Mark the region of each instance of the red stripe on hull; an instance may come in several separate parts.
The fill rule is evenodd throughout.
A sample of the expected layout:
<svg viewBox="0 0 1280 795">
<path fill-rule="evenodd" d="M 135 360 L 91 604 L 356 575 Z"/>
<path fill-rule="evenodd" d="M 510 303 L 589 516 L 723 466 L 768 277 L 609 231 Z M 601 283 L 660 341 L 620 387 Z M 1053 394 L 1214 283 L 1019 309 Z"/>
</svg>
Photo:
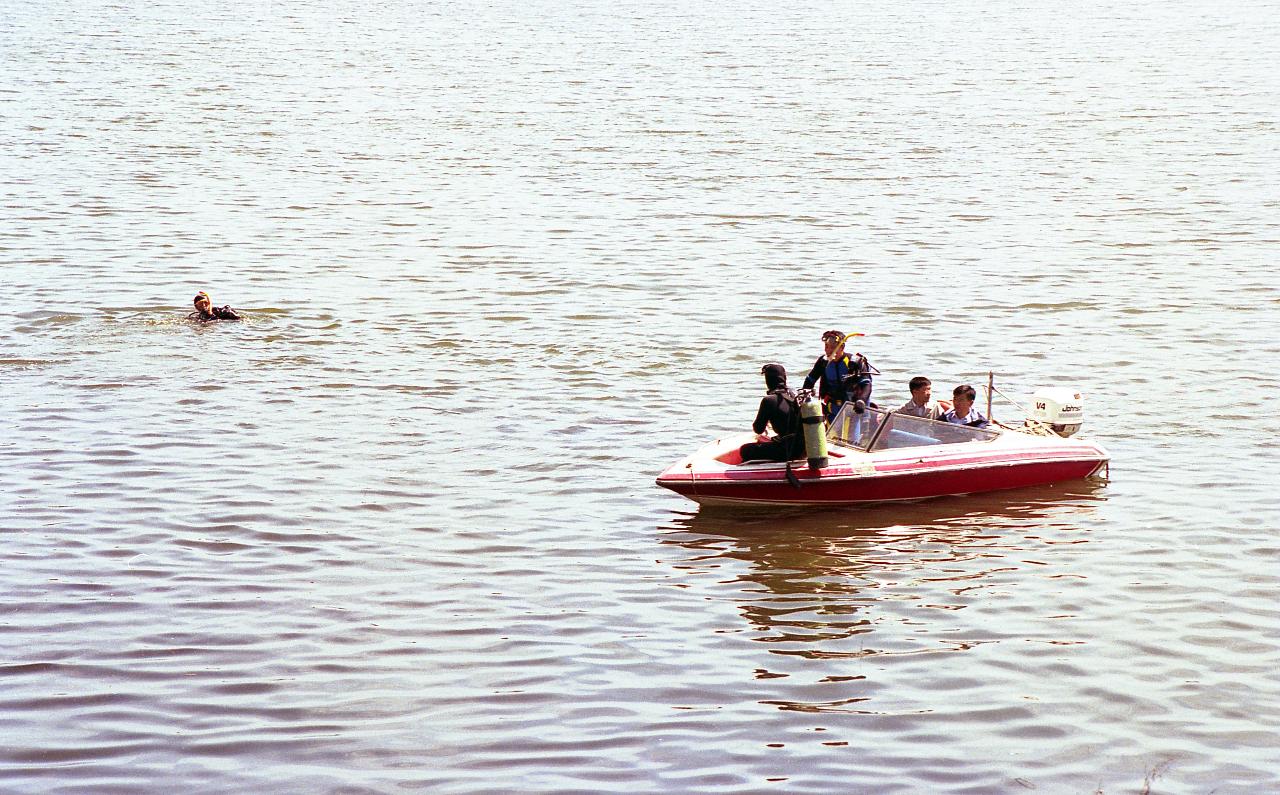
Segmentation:
<svg viewBox="0 0 1280 795">
<path fill-rule="evenodd" d="M 963 468 L 943 467 L 935 463 L 930 468 L 886 473 L 881 471 L 864 475 L 815 473 L 803 468 L 793 470 L 800 483 L 799 489 L 780 477 L 777 470 L 740 471 L 707 476 L 689 476 L 686 471 L 679 476 L 658 478 L 659 484 L 693 500 L 707 502 L 795 504 L 839 504 L 921 499 L 940 496 L 984 492 L 1048 484 L 1089 477 L 1106 459 L 1096 459 L 998 463 Z"/>
</svg>

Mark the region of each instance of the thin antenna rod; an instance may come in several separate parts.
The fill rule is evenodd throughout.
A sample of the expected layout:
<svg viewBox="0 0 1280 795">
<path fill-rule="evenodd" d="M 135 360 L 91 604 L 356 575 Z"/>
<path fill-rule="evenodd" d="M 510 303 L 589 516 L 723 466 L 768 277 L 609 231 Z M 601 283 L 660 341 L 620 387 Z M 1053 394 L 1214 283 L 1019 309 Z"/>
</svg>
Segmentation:
<svg viewBox="0 0 1280 795">
<path fill-rule="evenodd" d="M 986 416 L 989 421 L 994 421 L 994 418 L 992 414 L 992 400 L 994 389 L 994 380 L 993 371 L 989 371 L 989 376 L 987 392 L 987 411 Z"/>
</svg>

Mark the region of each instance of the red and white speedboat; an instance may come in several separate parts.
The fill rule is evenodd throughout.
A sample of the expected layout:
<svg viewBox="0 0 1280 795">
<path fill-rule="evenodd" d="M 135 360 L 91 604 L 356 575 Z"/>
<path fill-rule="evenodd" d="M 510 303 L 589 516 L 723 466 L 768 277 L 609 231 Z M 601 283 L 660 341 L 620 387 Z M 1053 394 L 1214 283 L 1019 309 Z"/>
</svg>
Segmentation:
<svg viewBox="0 0 1280 795">
<path fill-rule="evenodd" d="M 785 463 L 741 461 L 739 447 L 756 439 L 751 432 L 714 441 L 668 467 L 657 477 L 658 484 L 705 505 L 840 505 L 926 498 L 1050 484 L 1093 476 L 1109 465 L 1109 453 L 1095 442 L 1069 437 L 1078 430 L 1083 412 L 1079 395 L 1051 389 L 1048 396 L 1037 393 L 1034 416 L 1018 428 L 995 423 L 985 428 L 971 428 L 870 408 L 858 413 L 847 403 L 827 431 L 827 465 L 813 468 L 804 458 Z"/>
</svg>

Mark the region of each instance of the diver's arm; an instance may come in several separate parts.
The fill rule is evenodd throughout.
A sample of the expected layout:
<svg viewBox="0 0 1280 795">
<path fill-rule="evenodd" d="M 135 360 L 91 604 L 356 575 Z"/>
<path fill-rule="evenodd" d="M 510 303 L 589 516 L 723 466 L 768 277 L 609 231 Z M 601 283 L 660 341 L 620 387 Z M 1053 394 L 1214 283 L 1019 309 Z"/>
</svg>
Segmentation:
<svg viewBox="0 0 1280 795">
<path fill-rule="evenodd" d="M 769 397 L 765 397 L 761 401 L 756 418 L 753 423 L 752 428 L 756 435 L 759 441 L 768 441 L 769 437 L 765 433 L 768 426 L 768 420 L 770 415 L 769 408 Z"/>
<path fill-rule="evenodd" d="M 824 357 L 819 357 L 811 371 L 806 377 L 803 383 L 803 388 L 807 390 L 811 389 L 824 374 L 826 361 Z"/>
</svg>

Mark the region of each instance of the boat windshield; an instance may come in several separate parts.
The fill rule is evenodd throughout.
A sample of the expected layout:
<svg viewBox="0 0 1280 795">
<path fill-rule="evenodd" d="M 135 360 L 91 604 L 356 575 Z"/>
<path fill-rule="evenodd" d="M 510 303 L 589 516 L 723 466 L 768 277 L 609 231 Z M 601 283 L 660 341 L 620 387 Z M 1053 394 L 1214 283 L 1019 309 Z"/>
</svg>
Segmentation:
<svg viewBox="0 0 1280 795">
<path fill-rule="evenodd" d="M 885 411 L 877 408 L 867 408 L 860 414 L 855 412 L 852 404 L 846 403 L 833 420 L 827 434 L 829 442 L 866 451 L 992 440 L 1001 434 L 999 430 L 970 427 Z"/>
</svg>

